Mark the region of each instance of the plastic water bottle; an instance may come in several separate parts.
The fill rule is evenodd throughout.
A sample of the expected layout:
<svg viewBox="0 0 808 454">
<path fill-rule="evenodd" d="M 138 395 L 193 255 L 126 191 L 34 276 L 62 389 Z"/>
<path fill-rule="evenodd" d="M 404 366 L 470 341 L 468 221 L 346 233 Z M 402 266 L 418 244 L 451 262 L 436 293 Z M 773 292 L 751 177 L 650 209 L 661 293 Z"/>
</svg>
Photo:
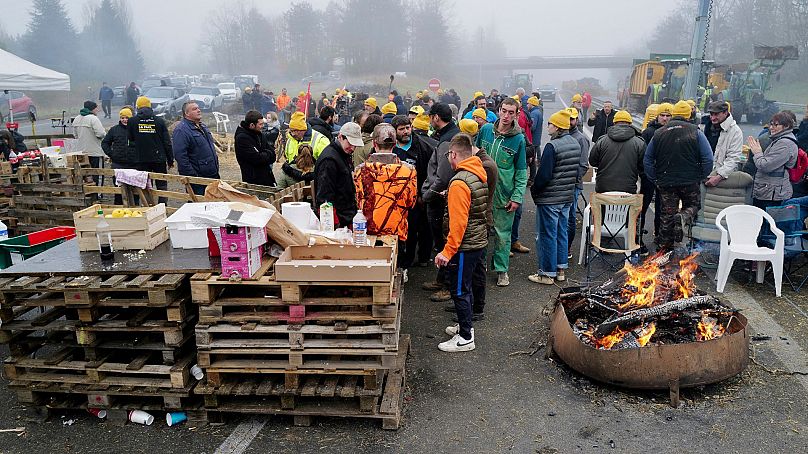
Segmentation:
<svg viewBox="0 0 808 454">
<path fill-rule="evenodd" d="M 1 221 L 0 222 L 0 240 L 3 240 L 9 238 L 7 225 Z"/>
<path fill-rule="evenodd" d="M 356 214 L 353 219 L 353 241 L 354 245 L 359 245 L 363 246 L 367 244 L 367 220 L 362 211 L 363 210 L 358 210 Z"/>
<path fill-rule="evenodd" d="M 99 245 L 100 257 L 102 261 L 109 261 L 114 259 L 114 251 L 112 247 L 111 231 L 109 223 L 106 220 L 104 216 L 103 210 L 98 210 L 97 213 L 100 219 L 96 227 L 96 235 Z"/>
</svg>

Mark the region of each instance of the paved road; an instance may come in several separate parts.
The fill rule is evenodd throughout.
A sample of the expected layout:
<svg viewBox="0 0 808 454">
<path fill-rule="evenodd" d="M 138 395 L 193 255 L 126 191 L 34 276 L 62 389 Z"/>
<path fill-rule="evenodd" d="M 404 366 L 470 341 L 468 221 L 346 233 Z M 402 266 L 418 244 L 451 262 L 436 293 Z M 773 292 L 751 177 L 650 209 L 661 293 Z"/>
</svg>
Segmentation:
<svg viewBox="0 0 808 454">
<path fill-rule="evenodd" d="M 0 387 L 0 398 L 8 407 L 0 415 L 0 428 L 26 427 L 26 436 L 0 433 L 2 452 L 215 452 L 273 452 L 531 452 L 740 452 L 747 453 L 804 452 L 808 442 L 807 389 L 802 377 L 769 372 L 753 364 L 743 374 L 719 384 L 683 391 L 683 405 L 677 410 L 666 405 L 667 392 L 644 392 L 624 390 L 590 381 L 557 362 L 544 359 L 542 348 L 530 354 L 547 339 L 548 319 L 544 313 L 560 289 L 530 283 L 526 277 L 536 269 L 536 251 L 513 258 L 510 288 L 495 288 L 493 276 L 489 277 L 487 320 L 476 324 L 477 351 L 454 355 L 438 352 L 436 344 L 445 339 L 443 328 L 451 322 L 442 305 L 430 302 L 419 284 L 434 277 L 433 268 L 412 268 L 406 290 L 402 331 L 412 335 L 404 425 L 398 432 L 382 431 L 377 423 L 351 420 L 319 419 L 309 428 L 292 427 L 290 419 L 272 418 L 257 420 L 236 418 L 225 426 L 194 429 L 186 425 L 169 428 L 159 421 L 150 427 L 132 425 L 120 428 L 79 413 L 43 424 L 32 424 L 22 419 L 22 409 L 4 387 Z M 727 298 L 748 308 L 747 316 L 756 321 L 749 332 L 771 335 L 772 339 L 753 342 L 756 360 L 772 369 L 808 371 L 805 354 L 808 347 L 808 305 L 802 296 L 784 288 L 784 298 L 774 298 L 772 287 L 748 282 L 748 276 L 736 269 L 727 288 Z M 532 246 L 535 207 L 528 197 L 520 232 L 524 242 Z M 568 275 L 570 286 L 581 280 L 583 269 L 575 265 Z M 701 276 L 699 286 L 710 291 L 714 290 L 711 276 Z M 547 104 L 545 116 L 562 106 L 556 103 Z M 73 426 L 62 425 L 67 418 L 77 418 Z"/>
</svg>

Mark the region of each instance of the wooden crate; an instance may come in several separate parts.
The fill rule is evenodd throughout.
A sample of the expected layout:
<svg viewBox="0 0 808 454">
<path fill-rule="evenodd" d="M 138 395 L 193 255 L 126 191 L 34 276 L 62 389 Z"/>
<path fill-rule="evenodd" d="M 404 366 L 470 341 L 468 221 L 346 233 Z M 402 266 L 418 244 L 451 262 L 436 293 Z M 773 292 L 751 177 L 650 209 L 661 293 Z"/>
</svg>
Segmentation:
<svg viewBox="0 0 808 454">
<path fill-rule="evenodd" d="M 168 239 L 169 235 L 165 225 L 166 213 L 165 204 L 159 204 L 153 207 L 141 209 L 143 216 L 126 218 L 105 218 L 110 226 L 112 237 L 112 245 L 115 250 L 152 250 Z M 98 244 L 96 234 L 96 228 L 99 220 L 97 212 L 103 209 L 104 215 L 110 214 L 115 210 L 124 208 L 113 206 L 104 206 L 96 204 L 73 214 L 77 237 L 80 251 L 98 251 Z"/>
<path fill-rule="evenodd" d="M 205 396 L 205 408 L 188 411 L 189 421 L 199 423 L 223 422 L 228 413 L 275 415 L 286 415 L 294 417 L 294 424 L 300 426 L 310 426 L 313 417 L 352 417 L 382 420 L 382 428 L 396 430 L 401 424 L 404 395 L 406 387 L 406 361 L 410 343 L 409 335 L 401 336 L 402 347 L 395 359 L 395 365 L 385 374 L 381 395 L 376 396 L 376 391 L 359 384 L 357 376 L 342 377 L 335 375 L 305 376 L 289 385 L 286 377 L 284 381 L 271 377 L 247 378 L 242 377 L 211 387 L 210 378 L 196 387 L 195 393 Z M 353 397 L 340 397 L 344 389 L 345 394 Z M 338 392 L 336 387 L 342 384 Z M 287 388 L 291 388 L 291 392 L 286 392 Z"/>
</svg>

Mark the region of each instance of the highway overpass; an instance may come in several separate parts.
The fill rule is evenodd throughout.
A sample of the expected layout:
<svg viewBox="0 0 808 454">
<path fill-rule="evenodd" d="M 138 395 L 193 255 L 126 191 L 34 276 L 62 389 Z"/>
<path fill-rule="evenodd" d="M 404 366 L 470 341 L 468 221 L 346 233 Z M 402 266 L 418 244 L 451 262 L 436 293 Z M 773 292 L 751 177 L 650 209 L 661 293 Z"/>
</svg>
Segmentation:
<svg viewBox="0 0 808 454">
<path fill-rule="evenodd" d="M 633 57 L 623 56 L 601 56 L 565 56 L 527 57 L 492 59 L 477 62 L 467 61 L 456 64 L 460 69 L 477 70 L 505 70 L 509 71 L 539 69 L 630 69 L 633 65 Z"/>
</svg>

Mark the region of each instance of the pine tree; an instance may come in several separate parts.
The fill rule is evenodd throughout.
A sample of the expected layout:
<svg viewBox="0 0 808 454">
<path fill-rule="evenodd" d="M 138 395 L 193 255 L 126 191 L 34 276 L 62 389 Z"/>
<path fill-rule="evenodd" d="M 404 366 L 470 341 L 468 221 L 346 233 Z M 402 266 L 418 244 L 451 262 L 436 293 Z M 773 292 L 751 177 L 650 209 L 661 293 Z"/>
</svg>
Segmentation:
<svg viewBox="0 0 808 454">
<path fill-rule="evenodd" d="M 108 81 L 112 84 L 118 83 L 123 84 L 130 80 L 134 80 L 140 77 L 144 71 L 144 62 L 131 28 L 131 17 L 126 4 L 120 1 L 102 0 L 101 4 L 90 12 L 90 19 L 81 34 L 81 51 L 87 58 L 87 65 L 84 74 L 93 80 L 101 80 Z"/>
<path fill-rule="evenodd" d="M 77 34 L 69 19 L 61 0 L 34 0 L 31 11 L 31 17 L 27 30 L 20 39 L 23 57 L 35 63 L 57 71 L 74 74 L 76 70 L 82 67 L 83 62 L 79 58 L 80 54 L 76 48 L 77 40 Z"/>
</svg>

